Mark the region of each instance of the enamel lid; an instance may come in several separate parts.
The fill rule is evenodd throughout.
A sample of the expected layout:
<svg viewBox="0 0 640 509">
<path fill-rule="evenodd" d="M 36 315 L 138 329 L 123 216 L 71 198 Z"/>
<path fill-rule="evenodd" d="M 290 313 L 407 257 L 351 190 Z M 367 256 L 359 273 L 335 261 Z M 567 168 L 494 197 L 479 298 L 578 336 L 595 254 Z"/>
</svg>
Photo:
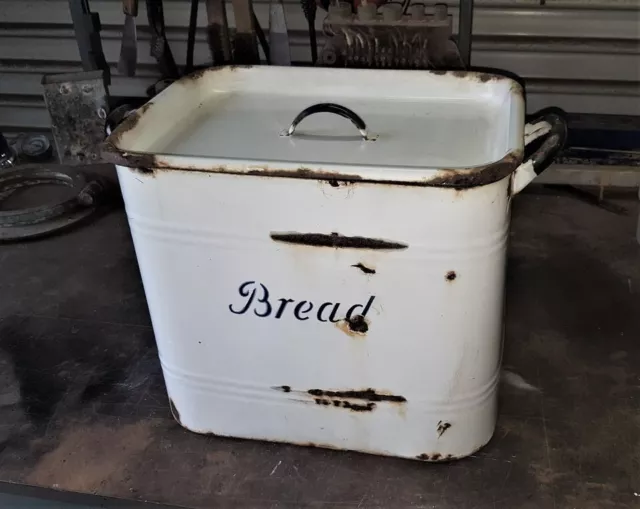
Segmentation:
<svg viewBox="0 0 640 509">
<path fill-rule="evenodd" d="M 332 176 L 336 178 L 445 185 L 473 175 L 480 185 L 479 173 L 490 173 L 493 180 L 506 176 L 521 162 L 523 145 L 524 107 L 520 85 L 509 79 L 495 75 L 461 72 L 441 72 L 256 66 L 214 68 L 191 75 L 173 84 L 123 122 L 107 140 L 106 157 L 121 166 L 275 175 L 310 178 Z"/>
</svg>

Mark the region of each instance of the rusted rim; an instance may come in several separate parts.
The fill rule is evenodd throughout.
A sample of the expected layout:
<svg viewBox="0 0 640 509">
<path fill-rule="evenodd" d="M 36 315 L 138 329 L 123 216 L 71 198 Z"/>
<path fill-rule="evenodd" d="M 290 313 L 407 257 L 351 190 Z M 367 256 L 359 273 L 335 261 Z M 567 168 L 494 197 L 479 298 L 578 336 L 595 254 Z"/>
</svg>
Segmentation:
<svg viewBox="0 0 640 509">
<path fill-rule="evenodd" d="M 108 139 L 103 145 L 101 152 L 104 160 L 115 165 L 127 167 L 149 174 L 164 170 L 216 173 L 253 176 L 300 179 L 327 180 L 334 183 L 351 182 L 405 186 L 430 187 L 440 187 L 458 189 L 465 189 L 487 185 L 498 181 L 510 175 L 522 163 L 522 150 L 514 150 L 498 161 L 481 167 L 441 169 L 435 171 L 433 178 L 411 181 L 407 181 L 387 179 L 367 178 L 357 174 L 345 174 L 308 168 L 286 169 L 251 169 L 244 171 L 223 166 L 208 168 L 181 167 L 168 164 L 152 154 L 123 151 L 115 147 Z"/>
</svg>

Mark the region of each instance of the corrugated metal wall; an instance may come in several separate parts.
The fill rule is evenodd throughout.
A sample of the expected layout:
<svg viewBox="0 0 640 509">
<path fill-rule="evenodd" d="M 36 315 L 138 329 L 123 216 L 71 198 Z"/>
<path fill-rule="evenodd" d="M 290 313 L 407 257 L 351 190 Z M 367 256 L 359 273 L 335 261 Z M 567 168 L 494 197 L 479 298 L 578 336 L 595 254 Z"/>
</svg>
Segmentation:
<svg viewBox="0 0 640 509">
<path fill-rule="evenodd" d="M 571 112 L 640 115 L 640 0 L 476 0 L 472 65 L 505 69 L 523 76 L 527 83 L 528 105 L 530 111 L 549 105 L 559 106 Z M 78 51 L 71 23 L 67 0 L 0 0 L 0 131 L 48 130 L 49 120 L 43 102 L 40 81 L 43 73 L 81 71 Z M 122 17 L 120 0 L 90 0 L 92 10 L 100 13 L 103 29 L 103 48 L 113 70 L 112 96 L 143 96 L 147 86 L 155 82 L 157 75 L 153 58 L 149 56 L 149 35 L 145 29 L 146 19 L 143 1 L 139 18 L 139 72 L 135 78 L 118 77 L 115 67 L 119 54 Z M 165 13 L 170 44 L 179 63 L 185 60 L 188 16 L 188 0 L 165 0 Z M 296 0 L 285 0 L 294 61 L 306 61 L 310 59 L 303 15 Z M 195 56 L 196 63 L 206 63 L 209 59 L 205 33 L 205 7 L 201 2 Z M 257 15 L 263 27 L 267 28 L 268 0 L 254 0 Z M 449 1 L 455 19 L 457 1 Z M 427 6 L 438 2 L 427 0 Z M 230 24 L 234 15 L 230 10 Z"/>
</svg>

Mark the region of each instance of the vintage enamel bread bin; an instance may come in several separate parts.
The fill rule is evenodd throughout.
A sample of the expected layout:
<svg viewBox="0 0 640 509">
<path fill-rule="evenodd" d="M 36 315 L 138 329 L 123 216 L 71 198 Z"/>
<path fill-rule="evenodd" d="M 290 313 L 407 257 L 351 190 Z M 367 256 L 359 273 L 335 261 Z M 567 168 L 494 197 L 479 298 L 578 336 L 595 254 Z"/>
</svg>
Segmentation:
<svg viewBox="0 0 640 509">
<path fill-rule="evenodd" d="M 106 156 L 116 163 L 173 414 L 184 427 L 195 432 L 334 448 L 433 461 L 467 456 L 489 442 L 495 427 L 503 329 L 505 258 L 511 199 L 548 165 L 567 135 L 565 121 L 553 113 L 526 127 L 522 88 L 510 79 L 488 74 L 269 67 L 226 67 L 197 73 L 174 84 L 125 120 L 106 141 Z M 547 137 L 529 160 L 522 162 L 525 143 Z"/>
</svg>

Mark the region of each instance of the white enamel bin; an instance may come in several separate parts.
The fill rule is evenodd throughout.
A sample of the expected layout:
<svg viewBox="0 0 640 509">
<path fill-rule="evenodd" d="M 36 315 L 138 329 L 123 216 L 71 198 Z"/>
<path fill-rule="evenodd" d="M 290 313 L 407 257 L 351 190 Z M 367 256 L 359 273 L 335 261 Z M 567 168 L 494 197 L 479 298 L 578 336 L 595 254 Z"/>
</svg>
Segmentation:
<svg viewBox="0 0 640 509">
<path fill-rule="evenodd" d="M 177 82 L 125 120 L 106 141 L 105 156 L 116 163 L 173 414 L 180 424 L 194 432 L 351 450 L 431 461 L 444 461 L 467 456 L 485 445 L 494 433 L 503 332 L 505 262 L 511 199 L 550 163 L 566 138 L 566 123 L 552 112 L 525 126 L 522 88 L 511 79 L 487 74 L 276 67 L 225 67 L 201 72 Z M 543 140 L 536 152 L 523 163 L 524 145 L 537 138 Z"/>
</svg>

